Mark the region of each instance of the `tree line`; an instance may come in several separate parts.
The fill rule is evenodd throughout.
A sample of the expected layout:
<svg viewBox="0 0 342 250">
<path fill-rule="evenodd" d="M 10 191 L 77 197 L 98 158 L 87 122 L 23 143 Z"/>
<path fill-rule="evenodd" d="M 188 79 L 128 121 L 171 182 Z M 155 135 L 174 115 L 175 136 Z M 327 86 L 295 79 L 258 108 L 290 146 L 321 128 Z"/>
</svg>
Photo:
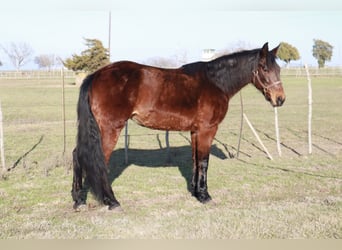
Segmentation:
<svg viewBox="0 0 342 250">
<path fill-rule="evenodd" d="M 326 62 L 331 60 L 331 59 L 333 52 L 333 46 L 328 43 L 328 42 L 318 39 L 314 39 L 314 45 L 313 43 L 312 53 L 313 57 L 317 60 L 319 68 L 323 68 L 324 67 Z M 288 65 L 289 65 L 290 61 L 300 60 L 300 55 L 296 47 L 295 47 L 290 44 L 285 42 L 281 42 L 280 47 L 277 54 L 278 58 L 283 61 Z"/>
<path fill-rule="evenodd" d="M 101 41 L 97 39 L 91 39 L 85 38 L 85 45 L 87 48 L 79 54 L 74 54 L 69 58 L 64 61 L 53 54 L 42 54 L 34 58 L 34 62 L 38 65 L 39 68 L 45 68 L 49 70 L 54 66 L 62 63 L 67 68 L 74 71 L 79 71 L 92 72 L 105 65 L 109 64 L 110 62 L 108 49 L 104 47 Z M 33 50 L 29 44 L 25 43 L 12 43 L 6 47 L 0 45 L 0 49 L 2 49 L 7 56 L 14 67 L 19 71 L 21 67 L 28 63 L 32 58 Z M 333 46 L 327 42 L 319 39 L 313 39 L 312 55 L 317 61 L 319 67 L 323 68 L 326 62 L 331 60 L 333 52 Z M 292 61 L 300 60 L 300 53 L 296 47 L 286 42 L 281 42 L 278 52 L 278 58 L 283 61 L 288 65 Z M 2 66 L 1 57 L 0 59 L 0 66 Z"/>
<path fill-rule="evenodd" d="M 39 68 L 44 68 L 49 70 L 53 67 L 57 65 L 63 64 L 67 68 L 74 71 L 82 71 L 91 72 L 109 63 L 110 62 L 108 49 L 103 46 L 102 42 L 97 39 L 85 39 L 85 44 L 88 48 L 81 53 L 81 55 L 74 54 L 69 58 L 63 61 L 62 59 L 54 54 L 42 54 L 37 56 L 33 58 L 33 50 L 31 46 L 27 43 L 22 42 L 20 43 L 12 43 L 7 46 L 0 45 L 0 48 L 8 58 L 10 62 L 15 68 L 18 72 L 25 65 L 33 59 L 35 64 L 37 64 Z M 0 57 L 0 66 L 4 65 L 3 64 Z"/>
<path fill-rule="evenodd" d="M 32 60 L 32 57 L 34 52 L 32 48 L 28 43 L 23 42 L 17 43 L 13 43 L 13 42 L 9 44 L 11 45 L 6 46 L 0 45 L 0 50 L 2 50 L 8 58 L 11 63 L 18 72 L 24 65 L 25 65 Z M 42 54 L 34 58 L 34 62 L 38 65 L 39 68 L 47 68 L 49 71 L 53 66 L 61 64 L 60 63 L 56 55 L 52 54 Z M 0 59 L 0 66 L 4 65 L 3 64 Z"/>
</svg>

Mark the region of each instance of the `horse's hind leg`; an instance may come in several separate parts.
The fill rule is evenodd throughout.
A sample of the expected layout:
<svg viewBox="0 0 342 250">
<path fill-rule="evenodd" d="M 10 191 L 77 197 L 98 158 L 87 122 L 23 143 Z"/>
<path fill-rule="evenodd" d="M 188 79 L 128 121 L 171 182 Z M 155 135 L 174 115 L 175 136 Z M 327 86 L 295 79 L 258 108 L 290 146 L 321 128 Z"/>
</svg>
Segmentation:
<svg viewBox="0 0 342 250">
<path fill-rule="evenodd" d="M 82 190 L 82 169 L 78 161 L 77 150 L 77 148 L 76 147 L 73 151 L 73 178 L 72 191 L 71 191 L 74 202 L 74 209 L 77 209 L 82 205 L 86 204 L 85 198 L 83 193 Z"/>
<path fill-rule="evenodd" d="M 105 162 L 108 166 L 111 154 L 118 140 L 121 131 L 124 126 L 125 122 L 124 121 L 120 122 L 116 122 L 117 126 L 112 127 L 111 128 L 112 124 L 109 119 L 105 121 L 107 122 L 102 122 L 99 124 L 101 132 L 102 146 Z M 115 196 L 108 178 L 109 177 L 105 178 L 102 184 L 103 186 L 104 195 L 103 202 L 106 205 L 108 205 L 110 210 L 120 206 L 120 205 Z"/>
</svg>

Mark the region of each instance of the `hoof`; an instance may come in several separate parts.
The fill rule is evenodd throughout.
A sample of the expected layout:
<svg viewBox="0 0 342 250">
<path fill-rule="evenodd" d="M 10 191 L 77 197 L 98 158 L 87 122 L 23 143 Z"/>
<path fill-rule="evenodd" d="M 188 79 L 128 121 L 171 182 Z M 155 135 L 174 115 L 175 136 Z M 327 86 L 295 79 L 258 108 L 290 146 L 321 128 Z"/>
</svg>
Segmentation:
<svg viewBox="0 0 342 250">
<path fill-rule="evenodd" d="M 119 212 L 123 212 L 123 210 L 120 205 L 121 204 L 115 204 L 117 205 L 112 205 L 108 206 L 108 210 L 110 211 Z"/>
<path fill-rule="evenodd" d="M 108 210 L 118 211 L 122 210 L 120 206 L 120 203 L 116 201 L 110 201 L 108 205 L 107 203 L 108 207 Z"/>
<path fill-rule="evenodd" d="M 103 202 L 104 205 L 108 205 L 108 209 L 111 210 L 113 210 L 117 208 L 118 207 L 120 207 L 120 203 L 116 200 L 111 199 L 107 198 L 106 197 L 103 201 Z"/>
<path fill-rule="evenodd" d="M 73 207 L 75 212 L 77 212 L 86 211 L 87 209 L 87 205 L 85 203 L 81 204 L 78 204 L 77 206 L 76 202 Z"/>
<path fill-rule="evenodd" d="M 73 207 L 75 210 L 79 207 L 83 205 L 86 205 L 86 201 L 82 199 L 77 199 L 79 200 L 75 200 Z"/>
<path fill-rule="evenodd" d="M 211 196 L 207 193 L 196 193 L 195 196 L 199 202 L 200 201 L 203 204 L 205 204 L 211 201 L 212 200 Z"/>
</svg>

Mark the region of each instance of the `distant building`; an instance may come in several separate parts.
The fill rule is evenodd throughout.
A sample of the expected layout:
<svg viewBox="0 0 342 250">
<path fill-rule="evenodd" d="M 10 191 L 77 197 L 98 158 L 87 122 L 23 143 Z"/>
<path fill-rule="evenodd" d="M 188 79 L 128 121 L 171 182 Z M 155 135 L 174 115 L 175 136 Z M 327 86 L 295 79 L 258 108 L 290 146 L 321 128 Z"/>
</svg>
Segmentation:
<svg viewBox="0 0 342 250">
<path fill-rule="evenodd" d="M 205 61 L 209 61 L 213 59 L 214 59 L 215 55 L 215 49 L 203 49 L 202 52 L 202 60 Z"/>
</svg>

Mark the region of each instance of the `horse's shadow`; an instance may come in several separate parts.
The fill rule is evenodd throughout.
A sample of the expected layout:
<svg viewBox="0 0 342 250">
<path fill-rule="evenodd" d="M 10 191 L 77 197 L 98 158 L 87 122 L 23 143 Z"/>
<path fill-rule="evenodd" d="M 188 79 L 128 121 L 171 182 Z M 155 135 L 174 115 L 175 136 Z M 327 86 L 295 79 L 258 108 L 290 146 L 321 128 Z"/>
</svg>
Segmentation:
<svg viewBox="0 0 342 250">
<path fill-rule="evenodd" d="M 112 153 L 109 164 L 109 183 L 112 184 L 125 170 L 128 167 L 132 164 L 139 166 L 154 168 L 161 167 L 178 167 L 179 171 L 185 180 L 187 184 L 187 188 L 190 193 L 192 192 L 191 184 L 192 174 L 192 157 L 191 146 L 187 145 L 187 146 L 174 147 L 170 147 L 169 152 L 166 148 L 156 149 L 128 149 L 128 163 L 125 163 L 125 149 L 120 149 L 116 150 Z M 215 144 L 211 146 L 211 154 L 221 159 L 226 159 L 227 157 L 221 149 L 219 149 Z"/>
</svg>

